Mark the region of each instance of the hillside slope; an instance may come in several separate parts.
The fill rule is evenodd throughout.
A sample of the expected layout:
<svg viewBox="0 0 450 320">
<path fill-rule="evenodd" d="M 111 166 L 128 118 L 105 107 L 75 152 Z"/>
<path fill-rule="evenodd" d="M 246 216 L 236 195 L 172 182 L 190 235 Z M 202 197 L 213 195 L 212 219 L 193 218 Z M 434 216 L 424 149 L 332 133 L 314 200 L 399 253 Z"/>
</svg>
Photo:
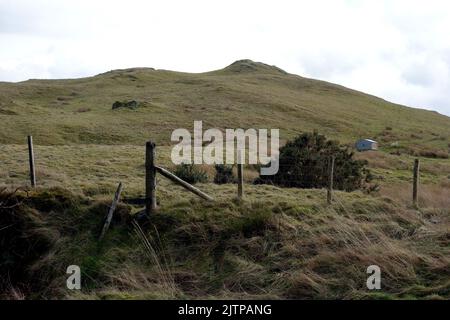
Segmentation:
<svg viewBox="0 0 450 320">
<path fill-rule="evenodd" d="M 0 83 L 0 144 L 24 143 L 26 134 L 32 134 L 38 144 L 64 144 L 81 143 L 141 145 L 150 138 L 161 144 L 169 144 L 171 131 L 176 128 L 192 128 L 194 120 L 204 120 L 204 127 L 233 128 L 281 128 L 281 139 L 287 139 L 301 132 L 315 129 L 346 142 L 351 142 L 360 137 L 373 137 L 379 139 L 385 147 L 394 142 L 407 146 L 418 145 L 447 150 L 450 136 L 450 118 L 434 112 L 410 108 L 390 103 L 378 98 L 326 82 L 309 79 L 288 73 L 278 68 L 247 60 L 240 60 L 223 69 L 207 73 L 193 74 L 143 68 L 110 71 L 93 77 L 67 80 L 31 80 L 19 83 Z M 117 100 L 136 100 L 141 104 L 137 110 L 120 109 L 112 110 L 112 104 Z"/>
</svg>

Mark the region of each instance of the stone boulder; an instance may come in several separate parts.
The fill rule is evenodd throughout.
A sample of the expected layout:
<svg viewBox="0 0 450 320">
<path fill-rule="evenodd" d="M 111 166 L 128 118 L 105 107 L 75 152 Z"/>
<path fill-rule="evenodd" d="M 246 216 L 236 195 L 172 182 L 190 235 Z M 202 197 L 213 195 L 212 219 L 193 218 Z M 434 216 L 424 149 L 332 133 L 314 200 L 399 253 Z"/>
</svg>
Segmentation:
<svg viewBox="0 0 450 320">
<path fill-rule="evenodd" d="M 113 110 L 121 108 L 137 109 L 138 107 L 139 106 L 137 101 L 133 100 L 131 101 L 116 101 L 112 106 L 112 108 Z"/>
</svg>

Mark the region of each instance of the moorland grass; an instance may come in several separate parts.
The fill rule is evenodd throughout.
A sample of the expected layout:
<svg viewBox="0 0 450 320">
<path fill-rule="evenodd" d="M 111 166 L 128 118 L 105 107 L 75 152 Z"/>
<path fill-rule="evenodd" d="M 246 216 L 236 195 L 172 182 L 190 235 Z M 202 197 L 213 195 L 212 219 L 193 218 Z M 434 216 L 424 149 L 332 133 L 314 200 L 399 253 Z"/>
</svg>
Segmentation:
<svg viewBox="0 0 450 320">
<path fill-rule="evenodd" d="M 231 196 L 209 203 L 195 199 L 164 202 L 147 223 L 130 223 L 133 207 L 121 204 L 110 229 L 102 243 L 97 240 L 103 218 L 108 208 L 108 202 L 89 200 L 61 189 L 32 190 L 21 205 L 13 209 L 15 213 L 34 211 L 41 219 L 17 233 L 17 238 L 40 239 L 44 235 L 50 244 L 22 266 L 26 272 L 2 289 L 3 297 L 82 299 L 176 299 L 184 298 L 273 299 L 450 299 L 448 239 L 449 209 L 411 210 L 389 199 L 369 197 L 360 193 L 338 193 L 334 204 L 330 206 L 323 201 L 323 194 L 316 190 L 286 194 L 283 198 L 250 196 L 244 201 L 237 201 Z M 83 287 L 78 293 L 65 289 L 65 268 L 73 263 L 82 268 Z M 382 268 L 382 290 L 375 293 L 366 289 L 367 267 L 374 264 Z M 260 186 L 262 193 L 274 193 L 268 186 Z M 61 204 L 54 204 L 60 198 Z"/>
</svg>

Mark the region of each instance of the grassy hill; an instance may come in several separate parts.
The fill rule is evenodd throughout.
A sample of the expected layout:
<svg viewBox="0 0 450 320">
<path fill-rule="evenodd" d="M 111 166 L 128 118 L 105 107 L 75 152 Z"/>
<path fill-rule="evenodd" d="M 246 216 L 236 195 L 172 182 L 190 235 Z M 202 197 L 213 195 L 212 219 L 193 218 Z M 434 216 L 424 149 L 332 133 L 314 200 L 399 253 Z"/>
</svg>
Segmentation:
<svg viewBox="0 0 450 320">
<path fill-rule="evenodd" d="M 223 69 L 205 73 L 194 74 L 144 68 L 111 71 L 89 78 L 65 80 L 31 80 L 19 83 L 0 83 L 0 144 L 23 144 L 27 134 L 32 134 L 37 144 L 45 145 L 66 144 L 122 144 L 143 145 L 145 141 L 151 138 L 159 144 L 168 144 L 173 128 L 192 128 L 194 120 L 204 120 L 204 127 L 233 128 L 281 128 L 281 139 L 288 139 L 301 132 L 316 129 L 325 134 L 349 143 L 360 137 L 372 137 L 380 140 L 382 146 L 389 147 L 393 142 L 398 147 L 430 149 L 447 152 L 450 139 L 450 118 L 434 112 L 410 108 L 390 103 L 382 99 L 326 82 L 309 79 L 288 73 L 276 67 L 248 60 L 240 60 Z M 141 106 L 136 110 L 112 109 L 112 104 L 117 100 L 137 100 Z"/>
<path fill-rule="evenodd" d="M 0 83 L 0 276 L 0 295 L 0 299 L 67 298 L 96 299 L 220 298 L 227 299 L 450 299 L 450 210 L 450 162 L 448 155 L 450 136 L 450 118 L 433 112 L 396 105 L 375 97 L 329 83 L 304 78 L 264 64 L 243 60 L 217 71 L 195 74 L 141 68 L 112 71 L 89 78 L 68 80 L 31 80 L 20 83 Z M 348 144 L 361 137 L 374 137 L 381 143 L 382 151 L 359 153 L 354 156 L 366 160 L 380 189 L 369 194 L 360 190 L 350 193 L 335 191 L 333 204 L 326 203 L 326 190 L 310 190 L 251 184 L 259 174 L 253 166 L 245 166 L 245 198 L 237 201 L 235 184 L 214 185 L 214 166 L 203 165 L 209 181 L 196 185 L 216 199 L 207 203 L 158 175 L 157 182 L 158 211 L 138 226 L 131 222 L 143 206 L 129 199 L 144 198 L 145 174 L 144 165 L 145 141 L 152 139 L 158 143 L 156 163 L 172 170 L 170 136 L 174 128 L 192 128 L 194 120 L 204 120 L 204 128 L 280 128 L 282 140 L 288 140 L 301 132 L 315 130 Z M 119 181 L 124 183 L 124 193 L 104 242 L 98 242 L 99 232 Z M 34 136 L 38 188 L 30 190 L 26 138 L 28 133 Z M 417 155 L 421 157 L 419 208 L 411 206 L 412 165 Z M 82 271 L 82 290 L 77 292 L 66 290 L 67 265 L 78 264 Z M 382 290 L 374 292 L 366 289 L 367 267 L 374 263 L 382 268 Z M 111 109 L 114 101 L 132 101 L 140 103 L 137 109 Z"/>
</svg>

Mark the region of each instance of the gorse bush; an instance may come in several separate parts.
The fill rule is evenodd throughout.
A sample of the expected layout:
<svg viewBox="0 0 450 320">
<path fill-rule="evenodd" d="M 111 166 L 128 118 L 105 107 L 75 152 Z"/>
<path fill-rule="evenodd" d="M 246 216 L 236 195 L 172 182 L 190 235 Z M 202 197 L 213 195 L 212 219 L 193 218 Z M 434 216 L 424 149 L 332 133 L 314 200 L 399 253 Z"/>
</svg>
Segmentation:
<svg viewBox="0 0 450 320">
<path fill-rule="evenodd" d="M 219 184 L 223 184 L 234 183 L 235 180 L 233 174 L 233 166 L 229 165 L 219 164 L 215 166 L 216 173 L 214 179 L 214 183 Z"/>
<path fill-rule="evenodd" d="M 178 166 L 177 167 L 174 173 L 174 174 L 183 180 L 187 182 L 192 184 L 199 183 L 203 183 L 207 182 L 208 178 L 208 176 L 206 172 L 200 168 L 199 168 L 193 164 L 182 164 Z"/>
<path fill-rule="evenodd" d="M 304 133 L 288 143 L 280 149 L 279 163 L 279 170 L 277 174 L 272 176 L 260 176 L 256 183 L 269 183 L 285 187 L 310 188 L 322 188 L 328 186 L 329 180 L 329 168 L 331 155 L 335 157 L 334 176 L 334 188 L 340 190 L 351 191 L 362 188 L 373 178 L 370 171 L 366 169 L 367 161 L 353 159 L 354 153 L 347 147 L 341 147 L 337 141 L 327 140 L 325 136 L 315 133 Z"/>
</svg>

